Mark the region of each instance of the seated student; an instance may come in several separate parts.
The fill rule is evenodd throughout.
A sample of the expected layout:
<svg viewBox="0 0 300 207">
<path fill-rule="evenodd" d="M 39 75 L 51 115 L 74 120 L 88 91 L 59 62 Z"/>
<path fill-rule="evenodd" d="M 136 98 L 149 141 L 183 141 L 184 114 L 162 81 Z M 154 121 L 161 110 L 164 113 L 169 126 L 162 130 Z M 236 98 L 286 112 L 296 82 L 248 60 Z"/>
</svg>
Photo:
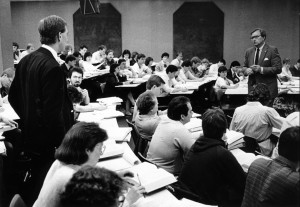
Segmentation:
<svg viewBox="0 0 300 207">
<path fill-rule="evenodd" d="M 203 73 L 198 70 L 200 69 L 198 69 L 201 64 L 201 59 L 199 57 L 195 56 L 196 57 L 191 58 L 191 60 L 190 60 L 192 64 L 191 68 L 189 69 L 192 75 L 196 77 L 200 77 L 202 74 Z"/>
<path fill-rule="evenodd" d="M 288 128 L 280 134 L 278 149 L 279 156 L 273 160 L 268 160 L 261 158 L 254 161 L 249 168 L 247 178 L 242 207 L 246 207 L 283 206 L 299 206 L 300 201 L 299 196 L 300 192 L 299 188 L 300 182 L 299 172 L 300 154 L 300 126 Z"/>
<path fill-rule="evenodd" d="M 13 80 L 15 76 L 15 69 L 13 68 L 6 68 L 2 73 L 0 79 L 0 93 L 3 99 L 4 104 L 5 103 L 8 102 L 7 97 L 8 96 L 10 87 Z"/>
<path fill-rule="evenodd" d="M 283 59 L 282 63 L 283 63 L 282 67 L 282 71 L 281 73 L 277 75 L 280 81 L 282 81 L 286 82 L 291 80 L 292 76 L 292 74 L 290 70 L 289 71 L 290 65 L 290 59 L 288 58 L 284 58 L 286 59 Z"/>
<path fill-rule="evenodd" d="M 14 42 L 13 43 L 13 57 L 14 61 L 19 62 L 20 60 L 20 56 L 19 47 L 18 43 Z"/>
<path fill-rule="evenodd" d="M 139 113 L 138 114 L 135 118 L 135 124 L 140 134 L 144 139 L 151 140 L 154 133 L 161 119 L 158 115 L 158 103 L 157 98 L 152 91 L 148 90 L 139 96 L 136 104 Z"/>
<path fill-rule="evenodd" d="M 145 71 L 146 67 L 144 63 L 145 63 L 145 57 L 147 57 L 143 54 L 138 54 L 137 56 L 137 60 L 136 60 L 137 62 L 132 66 L 131 67 L 132 74 L 133 78 L 140 78 L 144 76 L 145 75 Z"/>
<path fill-rule="evenodd" d="M 201 63 L 197 68 L 199 72 L 199 78 L 203 77 L 207 74 L 205 73 L 208 73 L 209 65 L 210 64 L 208 59 L 207 58 L 203 58 L 201 61 Z"/>
<path fill-rule="evenodd" d="M 96 65 L 103 64 L 105 61 L 106 56 L 105 54 L 107 49 L 105 45 L 100 45 L 98 48 L 98 50 L 92 54 L 92 58 L 91 60 L 92 64 Z"/>
<path fill-rule="evenodd" d="M 146 78 L 147 76 L 147 79 L 150 77 L 153 72 L 152 68 L 153 62 L 153 58 L 151 57 L 147 57 L 145 60 L 145 67 L 146 65 L 145 72 L 146 73 L 145 76 L 142 78 Z"/>
<path fill-rule="evenodd" d="M 178 67 L 181 66 L 181 65 L 183 61 L 182 62 L 183 57 L 183 53 L 180 51 L 176 53 L 176 58 L 172 60 L 170 64 L 174 65 Z"/>
<path fill-rule="evenodd" d="M 105 87 L 104 92 L 105 96 L 112 97 L 110 96 L 115 96 L 119 97 L 123 99 L 126 105 L 126 110 L 125 114 L 128 115 L 132 115 L 130 111 L 130 104 L 135 105 L 135 101 L 134 100 L 131 92 L 129 91 L 127 91 L 124 95 L 124 90 L 123 93 L 119 92 L 115 86 L 119 85 L 128 84 L 126 75 L 122 75 L 120 72 L 120 68 L 118 64 L 112 64 L 110 67 L 110 72 L 111 73 L 107 74 Z"/>
<path fill-rule="evenodd" d="M 105 130 L 101 129 L 98 124 L 94 123 L 79 122 L 72 127 L 66 134 L 61 144 L 55 153 L 55 160 L 48 172 L 39 195 L 33 206 L 36 207 L 42 206 L 47 207 L 47 206 L 52 207 L 61 206 L 60 195 L 64 190 L 66 184 L 77 170 L 84 166 L 90 165 L 91 166 L 95 166 L 97 163 L 100 157 L 104 152 L 106 146 L 102 143 L 108 138 Z M 118 174 L 122 176 L 128 175 L 129 171 L 125 171 Z"/>
<path fill-rule="evenodd" d="M 88 51 L 88 47 L 85 45 L 81 45 L 79 49 L 79 52 L 82 60 L 84 58 L 84 54 Z"/>
<path fill-rule="evenodd" d="M 300 59 L 298 59 L 296 64 L 290 67 L 289 69 L 293 77 L 300 77 Z"/>
<path fill-rule="evenodd" d="M 153 75 L 147 80 L 146 85 L 146 90 L 144 93 L 148 92 L 147 91 L 151 91 L 154 95 L 155 97 L 159 97 L 164 91 L 164 87 L 165 83 L 164 81 L 161 77 L 156 75 Z M 132 119 L 133 123 L 135 120 L 135 118 L 138 114 L 137 106 L 135 103 Z M 137 102 L 139 98 L 143 93 L 138 97 Z"/>
<path fill-rule="evenodd" d="M 161 61 L 157 63 L 157 65 L 155 67 L 155 71 L 158 72 L 164 72 L 169 64 L 170 64 L 169 61 L 169 54 L 166 52 L 164 52 L 161 56 Z"/>
<path fill-rule="evenodd" d="M 126 198 L 123 194 L 128 190 L 128 184 L 114 172 L 103 168 L 94 167 L 90 166 L 85 166 L 79 170 L 75 173 L 67 184 L 65 190 L 61 195 L 61 199 L 62 207 L 94 207 L 98 206 L 105 207 L 131 206 L 143 206 L 142 196 L 145 191 L 144 187 L 140 186 L 135 186 L 131 187 L 126 195 Z"/>
<path fill-rule="evenodd" d="M 130 66 L 133 66 L 137 61 L 137 57 L 139 53 L 135 51 L 131 53 L 133 54 L 132 55 L 130 61 Z"/>
<path fill-rule="evenodd" d="M 219 62 L 215 64 L 212 64 L 209 69 L 208 75 L 213 76 L 217 76 L 218 74 L 218 68 L 222 66 L 226 66 L 226 61 L 224 59 L 220 59 L 222 60 L 219 60 Z"/>
<path fill-rule="evenodd" d="M 61 65 L 61 69 L 62 69 L 64 73 L 66 78 L 68 77 L 68 74 L 70 70 L 74 67 L 75 67 L 76 61 L 76 59 L 74 55 L 69 55 L 65 58 L 65 62 L 62 64 Z"/>
<path fill-rule="evenodd" d="M 182 66 L 181 64 L 182 68 L 179 72 L 178 78 L 179 76 L 183 81 L 187 82 L 196 81 L 200 81 L 202 80 L 196 77 L 190 72 L 192 64 L 190 60 L 185 60 L 184 62 L 183 60 Z"/>
<path fill-rule="evenodd" d="M 92 54 L 90 52 L 86 52 L 84 55 L 83 61 L 80 61 L 79 64 L 81 64 L 83 66 L 84 72 L 93 72 L 98 71 L 97 67 L 93 65 L 91 60 L 92 58 Z"/>
<path fill-rule="evenodd" d="M 238 72 L 238 68 L 236 67 L 241 66 L 239 62 L 237 61 L 233 61 L 230 66 L 227 72 L 227 78 L 233 82 L 233 84 L 235 84 L 241 81 L 240 80 L 240 79 L 237 73 Z"/>
<path fill-rule="evenodd" d="M 248 102 L 244 105 L 236 108 L 230 125 L 230 130 L 238 131 L 245 135 L 246 146 L 250 152 L 254 152 L 256 150 L 261 151 L 265 156 L 270 156 L 276 144 L 276 137 L 273 137 L 272 132 L 272 127 L 280 129 L 284 120 L 284 118 L 280 116 L 276 110 L 272 108 L 267 106 L 270 100 L 270 92 L 268 88 L 265 84 L 260 83 L 251 91 L 250 91 L 247 97 Z M 258 145 L 260 149 L 257 149 L 257 145 Z"/>
<path fill-rule="evenodd" d="M 109 67 L 113 64 L 115 64 L 114 55 L 114 51 L 110 49 L 105 52 L 106 56 L 106 61 L 105 65 L 106 67 L 109 66 Z"/>
<path fill-rule="evenodd" d="M 225 136 L 227 125 L 227 120 L 224 112 L 220 109 L 209 109 L 202 115 L 202 120 L 203 136 L 199 137 L 188 153 L 184 163 L 178 180 L 183 183 L 186 187 L 201 198 L 203 203 L 212 205 L 229 206 L 239 206 L 242 201 L 246 177 L 242 168 L 230 151 L 226 147 L 226 136 Z"/>
<path fill-rule="evenodd" d="M 168 119 L 161 121 L 157 127 L 155 132 L 152 137 L 147 155 L 148 159 L 167 171 L 176 175 L 180 173 L 184 160 L 188 151 L 195 141 L 192 136 L 188 129 L 183 126 L 189 122 L 192 116 L 192 107 L 190 101 L 187 97 L 179 96 L 172 99 L 168 106 L 168 110 L 167 113 Z M 176 66 L 172 65 L 173 66 L 177 68 Z"/>
<path fill-rule="evenodd" d="M 238 87 L 239 85 L 240 84 L 236 84 L 234 85 L 232 81 L 227 78 L 227 68 L 224 66 L 220 66 L 218 69 L 218 74 L 219 76 L 216 81 L 215 86 L 216 89 L 233 89 Z"/>
<path fill-rule="evenodd" d="M 130 66 L 131 52 L 127 49 L 125 49 L 122 53 L 122 55 L 120 59 L 124 59 L 126 64 L 125 63 L 126 67 L 124 68 L 129 68 Z"/>
</svg>

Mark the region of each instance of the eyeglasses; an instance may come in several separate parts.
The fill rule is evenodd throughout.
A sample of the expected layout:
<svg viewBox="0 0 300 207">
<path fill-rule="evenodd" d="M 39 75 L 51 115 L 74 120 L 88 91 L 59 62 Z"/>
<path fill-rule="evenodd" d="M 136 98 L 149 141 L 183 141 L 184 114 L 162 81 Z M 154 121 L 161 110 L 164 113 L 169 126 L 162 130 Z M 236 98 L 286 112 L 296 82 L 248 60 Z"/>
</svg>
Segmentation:
<svg viewBox="0 0 300 207">
<path fill-rule="evenodd" d="M 251 40 L 259 38 L 261 35 L 256 35 L 258 36 L 251 36 L 250 38 Z"/>
</svg>

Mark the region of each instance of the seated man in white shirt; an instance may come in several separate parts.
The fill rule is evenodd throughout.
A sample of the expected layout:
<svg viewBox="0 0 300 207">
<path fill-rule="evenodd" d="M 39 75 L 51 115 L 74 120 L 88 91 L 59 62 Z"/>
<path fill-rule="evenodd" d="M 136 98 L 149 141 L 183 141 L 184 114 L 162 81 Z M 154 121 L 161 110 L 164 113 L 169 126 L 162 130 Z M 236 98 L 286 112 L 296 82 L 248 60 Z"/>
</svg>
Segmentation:
<svg viewBox="0 0 300 207">
<path fill-rule="evenodd" d="M 35 49 L 33 45 L 34 44 L 28 43 L 25 51 L 22 52 L 20 56 L 20 60 L 27 55 L 34 51 Z"/>
<path fill-rule="evenodd" d="M 275 109 L 267 106 L 270 100 L 270 92 L 267 86 L 262 83 L 258 83 L 251 92 L 250 90 L 247 98 L 248 100 L 247 104 L 236 108 L 230 125 L 230 130 L 238 131 L 245 135 L 246 147 L 249 152 L 261 151 L 261 153 L 267 156 L 271 156 L 271 154 L 277 142 L 276 137 L 272 133 L 272 128 L 274 127 L 280 129 L 282 126 L 284 119 L 285 118 L 281 117 Z"/>
<path fill-rule="evenodd" d="M 106 109 L 106 107 L 97 103 L 95 104 L 90 104 L 90 99 L 88 91 L 85 89 L 80 88 L 81 82 L 82 84 L 83 75 L 83 71 L 82 69 L 78 67 L 74 67 L 69 73 L 69 77 L 70 85 L 71 85 L 77 88 L 77 89 L 82 95 L 82 99 L 79 103 L 75 103 L 74 108 L 75 111 L 81 112 L 85 112 L 97 110 L 102 110 Z"/>
<path fill-rule="evenodd" d="M 131 67 L 132 76 L 135 78 L 140 78 L 146 75 L 147 73 L 145 71 L 147 68 L 144 63 L 145 63 L 145 58 L 147 57 L 143 54 L 138 54 L 137 58 L 137 62 L 132 66 Z"/>
<path fill-rule="evenodd" d="M 179 72 L 179 73 L 178 77 L 185 82 L 190 82 L 201 81 L 201 79 L 196 77 L 190 72 L 192 65 L 191 61 L 189 60 L 185 60 L 184 62 L 183 60 L 182 66 L 181 64 L 182 68 Z"/>
<path fill-rule="evenodd" d="M 224 66 L 226 65 L 226 61 L 224 59 L 220 59 L 222 60 L 219 60 L 219 62 L 215 64 L 213 64 L 210 66 L 208 75 L 213 76 L 217 76 L 218 74 L 218 69 L 220 66 Z"/>
<path fill-rule="evenodd" d="M 172 92 L 187 91 L 187 88 L 182 84 L 176 81 L 175 77 L 177 77 L 179 73 L 177 66 L 171 64 L 166 68 L 166 72 L 164 73 L 160 73 L 156 75 L 158 75 L 164 80 L 165 84 L 164 90 L 167 94 Z"/>
<path fill-rule="evenodd" d="M 167 67 L 170 63 L 169 62 L 169 54 L 166 52 L 164 52 L 161 56 L 161 61 L 156 65 L 155 70 L 155 71 L 160 72 L 161 72 L 165 71 Z"/>
<path fill-rule="evenodd" d="M 104 62 L 106 57 L 106 55 L 105 54 L 107 49 L 105 45 L 101 45 L 98 47 L 98 51 L 94 52 L 92 55 L 92 64 L 100 64 Z"/>
<path fill-rule="evenodd" d="M 170 64 L 174 65 L 178 67 L 181 66 L 181 65 L 183 61 L 182 62 L 183 57 L 183 53 L 180 51 L 176 53 L 176 58 L 172 60 Z"/>
</svg>

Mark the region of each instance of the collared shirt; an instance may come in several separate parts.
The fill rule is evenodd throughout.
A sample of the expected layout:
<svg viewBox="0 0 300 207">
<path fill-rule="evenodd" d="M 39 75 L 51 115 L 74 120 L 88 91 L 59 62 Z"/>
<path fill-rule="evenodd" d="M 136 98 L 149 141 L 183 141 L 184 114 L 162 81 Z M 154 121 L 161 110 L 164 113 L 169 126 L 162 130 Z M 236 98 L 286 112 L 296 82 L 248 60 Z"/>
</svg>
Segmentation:
<svg viewBox="0 0 300 207">
<path fill-rule="evenodd" d="M 43 44 L 42 43 L 42 47 L 50 51 L 53 56 L 57 61 L 58 63 L 62 62 L 58 60 L 60 59 L 58 56 L 56 51 L 51 47 L 47 45 Z"/>
<path fill-rule="evenodd" d="M 261 158 L 254 161 L 251 165 L 248 172 L 244 196 L 243 200 L 242 207 L 246 207 L 275 206 L 299 206 L 299 196 L 300 192 L 299 189 L 300 183 L 299 178 L 300 174 L 296 171 L 295 164 L 284 157 L 280 156 L 272 160 L 268 160 Z"/>
<path fill-rule="evenodd" d="M 234 113 L 232 121 L 231 120 L 230 130 L 234 130 L 243 133 L 245 136 L 253 138 L 260 142 L 265 140 L 271 135 L 272 131 L 272 127 L 280 129 L 284 120 L 284 118 L 280 116 L 276 110 L 270 107 L 264 106 L 259 102 L 247 102 L 247 104 L 237 108 Z"/>
</svg>

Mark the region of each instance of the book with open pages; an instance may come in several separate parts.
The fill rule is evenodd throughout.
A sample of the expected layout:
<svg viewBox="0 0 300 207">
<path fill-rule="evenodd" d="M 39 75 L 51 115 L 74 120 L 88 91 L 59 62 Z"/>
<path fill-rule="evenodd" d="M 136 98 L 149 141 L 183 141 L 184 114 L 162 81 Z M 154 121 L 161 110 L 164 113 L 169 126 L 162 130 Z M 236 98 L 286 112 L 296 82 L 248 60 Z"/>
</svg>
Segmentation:
<svg viewBox="0 0 300 207">
<path fill-rule="evenodd" d="M 243 147 L 245 146 L 245 142 L 243 138 L 245 136 L 242 133 L 231 130 L 227 130 L 226 133 L 228 148 L 228 150 L 232 150 L 238 148 Z"/>
<path fill-rule="evenodd" d="M 149 193 L 153 191 L 161 188 L 173 183 L 177 181 L 173 174 L 172 174 L 161 168 L 158 168 L 154 165 L 147 162 L 143 162 L 143 163 L 136 165 L 129 169 L 134 175 L 134 177 L 129 179 L 128 182 L 133 181 L 132 185 L 133 184 L 139 183 L 141 185 L 145 187 L 146 194 L 147 193 Z"/>
</svg>

